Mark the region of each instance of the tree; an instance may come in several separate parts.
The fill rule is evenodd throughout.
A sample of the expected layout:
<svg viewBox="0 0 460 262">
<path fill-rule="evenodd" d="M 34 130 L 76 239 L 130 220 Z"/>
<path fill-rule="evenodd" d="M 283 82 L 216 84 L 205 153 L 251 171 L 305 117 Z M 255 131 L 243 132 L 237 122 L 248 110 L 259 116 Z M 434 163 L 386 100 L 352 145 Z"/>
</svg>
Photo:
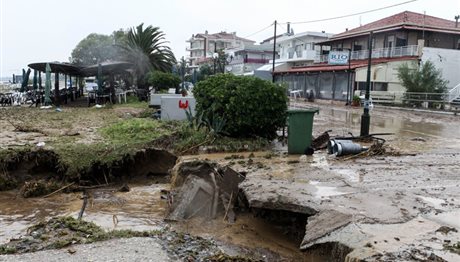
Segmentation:
<svg viewBox="0 0 460 262">
<path fill-rule="evenodd" d="M 175 58 L 170 48 L 165 45 L 165 34 L 157 27 L 149 26 L 144 29 L 143 23 L 135 28 L 130 29 L 127 35 L 127 46 L 125 49 L 127 52 L 127 59 L 134 64 L 135 71 L 138 82 L 138 86 L 141 88 L 146 87 L 146 81 L 145 77 L 148 72 L 152 70 L 167 72 L 171 72 L 172 67 L 176 62 Z"/>
<path fill-rule="evenodd" d="M 206 64 L 203 64 L 199 69 L 198 75 L 197 77 L 197 81 L 201 81 L 206 79 L 210 76 L 213 75 L 213 70 L 210 65 Z"/>
<path fill-rule="evenodd" d="M 427 61 L 421 65 L 418 69 L 413 69 L 406 63 L 397 68 L 398 76 L 401 81 L 407 92 L 432 93 L 442 93 L 446 92 L 447 88 L 448 81 L 442 78 L 442 72 L 435 67 L 431 61 Z"/>
<path fill-rule="evenodd" d="M 181 81 L 179 77 L 178 76 L 171 73 L 167 73 L 158 71 L 152 71 L 147 74 L 147 80 L 148 84 L 152 85 L 156 90 L 166 90 L 170 88 L 177 88 L 179 85 Z"/>
<path fill-rule="evenodd" d="M 119 59 L 122 55 L 120 51 L 120 48 L 113 44 L 114 42 L 113 37 L 101 34 L 92 33 L 78 43 L 76 47 L 73 50 L 71 55 L 74 64 L 83 65 L 92 65 L 97 63 L 106 61 L 111 60 L 115 60 Z"/>
</svg>

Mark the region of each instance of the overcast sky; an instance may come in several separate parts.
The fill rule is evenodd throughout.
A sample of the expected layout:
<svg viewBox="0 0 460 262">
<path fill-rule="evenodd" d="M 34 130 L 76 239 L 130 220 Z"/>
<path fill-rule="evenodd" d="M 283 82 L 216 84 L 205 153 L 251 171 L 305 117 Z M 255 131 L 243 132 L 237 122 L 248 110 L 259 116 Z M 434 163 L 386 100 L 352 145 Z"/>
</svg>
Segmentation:
<svg viewBox="0 0 460 262">
<path fill-rule="evenodd" d="M 305 21 L 338 16 L 374 9 L 407 1 L 408 0 L 353 0 L 349 1 L 337 0 L 310 1 L 306 0 L 287 0 L 281 1 L 259 0 L 231 0 L 227 1 L 211 0 L 86 0 L 71 1 L 65 0 L 0 0 L 0 77 L 20 73 L 29 63 L 43 61 L 68 61 L 71 52 L 78 42 L 91 33 L 109 34 L 116 29 L 133 27 L 143 22 L 147 25 L 159 26 L 164 32 L 176 57 L 179 58 L 185 55 L 186 40 L 192 35 L 207 30 L 211 33 L 222 31 L 232 32 L 236 31 L 238 36 L 245 37 L 271 24 L 275 19 L 281 22 Z M 358 26 L 406 10 L 417 12 L 452 20 L 460 13 L 460 0 L 419 0 L 404 5 L 344 19 L 307 24 L 291 25 L 295 33 L 306 31 L 325 31 L 329 33 L 338 33 Z M 250 37 L 258 42 L 273 35 L 273 27 Z"/>
</svg>

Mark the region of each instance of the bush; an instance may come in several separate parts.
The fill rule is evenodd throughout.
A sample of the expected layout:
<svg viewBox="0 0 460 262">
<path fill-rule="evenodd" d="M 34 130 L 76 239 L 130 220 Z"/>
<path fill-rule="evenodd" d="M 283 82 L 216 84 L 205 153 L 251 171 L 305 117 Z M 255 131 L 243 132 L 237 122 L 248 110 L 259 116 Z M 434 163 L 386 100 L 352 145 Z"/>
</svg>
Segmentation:
<svg viewBox="0 0 460 262">
<path fill-rule="evenodd" d="M 398 77 L 401 81 L 407 92 L 434 93 L 442 93 L 446 92 L 447 88 L 448 80 L 443 79 L 441 71 L 437 69 L 431 61 L 427 61 L 421 65 L 418 69 L 413 69 L 406 63 L 397 68 L 398 73 Z"/>
<path fill-rule="evenodd" d="M 264 80 L 253 77 L 241 76 L 235 76 L 231 74 L 220 74 L 209 78 L 198 83 L 193 92 L 197 102 L 197 114 L 202 114 L 206 120 L 221 119 L 225 120 L 224 132 L 235 137 L 245 137 L 258 136 L 268 138 L 275 138 L 277 130 L 285 125 L 287 106 L 287 100 L 286 91 L 283 87 Z"/>
<path fill-rule="evenodd" d="M 167 90 L 170 88 L 177 88 L 181 82 L 180 78 L 177 76 L 171 73 L 166 73 L 157 71 L 153 71 L 147 74 L 147 81 L 149 85 L 151 85 L 157 90 Z"/>
</svg>

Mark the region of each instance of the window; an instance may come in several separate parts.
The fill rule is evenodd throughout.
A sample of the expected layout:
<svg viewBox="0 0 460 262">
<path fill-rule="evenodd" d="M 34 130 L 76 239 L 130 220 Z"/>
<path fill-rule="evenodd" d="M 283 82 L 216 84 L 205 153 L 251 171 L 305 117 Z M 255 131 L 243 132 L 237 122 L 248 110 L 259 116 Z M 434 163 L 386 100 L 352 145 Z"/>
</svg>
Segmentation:
<svg viewBox="0 0 460 262">
<path fill-rule="evenodd" d="M 354 41 L 353 45 L 353 49 L 354 51 L 358 51 L 362 50 L 362 46 L 358 41 Z"/>
<path fill-rule="evenodd" d="M 406 39 L 397 37 L 396 40 L 396 47 L 406 46 L 407 45 L 407 41 Z"/>
<path fill-rule="evenodd" d="M 387 37 L 387 42 L 386 47 L 391 48 L 395 46 L 395 36 L 393 35 L 391 35 Z"/>
<path fill-rule="evenodd" d="M 371 82 L 371 91 L 388 91 L 388 83 L 384 82 Z M 357 85 L 357 90 L 364 91 L 366 90 L 366 82 L 358 82 Z"/>
</svg>

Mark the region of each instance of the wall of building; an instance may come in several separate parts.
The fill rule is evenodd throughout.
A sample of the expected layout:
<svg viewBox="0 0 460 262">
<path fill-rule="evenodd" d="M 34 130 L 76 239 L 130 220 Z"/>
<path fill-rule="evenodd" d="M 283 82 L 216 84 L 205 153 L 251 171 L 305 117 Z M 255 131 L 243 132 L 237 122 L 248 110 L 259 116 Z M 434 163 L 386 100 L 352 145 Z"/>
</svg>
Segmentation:
<svg viewBox="0 0 460 262">
<path fill-rule="evenodd" d="M 459 84 L 460 84 L 460 50 L 447 49 L 427 47 L 423 47 L 422 56 L 421 58 L 422 62 L 430 61 L 434 63 L 435 67 L 441 70 L 443 78 L 449 81 L 448 88 L 452 88 Z"/>
<path fill-rule="evenodd" d="M 430 32 L 431 33 L 426 33 L 425 42 L 425 46 L 429 47 L 440 48 L 456 49 L 457 48 L 456 41 L 460 37 L 458 35 Z"/>
<path fill-rule="evenodd" d="M 408 60 L 406 61 L 399 61 L 377 64 L 371 66 L 371 83 L 386 83 L 387 87 L 386 91 L 393 92 L 402 92 L 406 90 L 401 84 L 399 79 L 397 75 L 397 68 L 406 63 L 412 68 L 418 68 L 418 60 Z M 367 78 L 367 67 L 363 67 L 355 69 L 356 75 L 355 82 L 366 82 Z"/>
</svg>

